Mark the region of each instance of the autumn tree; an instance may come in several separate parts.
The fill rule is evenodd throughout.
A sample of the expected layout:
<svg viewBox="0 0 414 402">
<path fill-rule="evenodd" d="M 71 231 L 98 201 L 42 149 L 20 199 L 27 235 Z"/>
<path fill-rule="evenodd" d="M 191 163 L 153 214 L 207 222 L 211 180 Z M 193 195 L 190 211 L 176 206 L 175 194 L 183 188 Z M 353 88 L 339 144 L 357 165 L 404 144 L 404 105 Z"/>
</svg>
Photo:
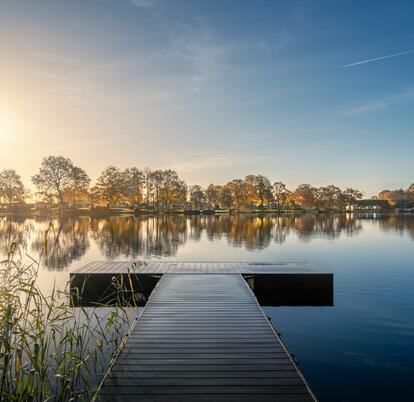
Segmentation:
<svg viewBox="0 0 414 402">
<path fill-rule="evenodd" d="M 322 187 L 318 188 L 314 193 L 315 202 L 315 206 L 320 208 L 329 209 L 340 208 L 342 201 L 342 194 L 341 189 L 333 185 L 328 185 L 330 186 Z"/>
<path fill-rule="evenodd" d="M 414 183 L 406 190 L 402 189 L 394 190 L 384 190 L 379 193 L 377 197 L 378 199 L 385 200 L 392 206 L 398 208 L 410 208 L 414 206 Z"/>
<path fill-rule="evenodd" d="M 194 209 L 201 209 L 203 203 L 205 199 L 205 195 L 203 190 L 201 186 L 197 185 L 194 185 L 189 187 L 189 195 L 191 204 Z"/>
<path fill-rule="evenodd" d="M 73 200 L 76 200 L 84 197 L 84 198 L 88 196 L 88 191 L 90 184 L 90 179 L 83 169 L 78 167 L 74 166 L 72 170 L 72 183 L 67 190 Z"/>
<path fill-rule="evenodd" d="M 26 195 L 26 190 L 20 177 L 15 170 L 11 169 L 6 169 L 0 172 L 0 199 L 9 203 L 19 201 L 23 201 Z"/>
<path fill-rule="evenodd" d="M 220 186 L 219 198 L 219 202 L 222 207 L 231 208 L 232 202 L 232 196 L 231 191 L 227 185 L 223 185 L 225 186 Z"/>
<path fill-rule="evenodd" d="M 172 204 L 180 204 L 186 202 L 187 192 L 187 187 L 184 181 L 180 180 L 176 172 L 172 170 L 164 170 L 159 172 L 159 178 L 157 178 L 158 198 L 159 204 L 164 210 L 168 210 Z"/>
<path fill-rule="evenodd" d="M 118 203 L 125 201 L 127 198 L 127 192 L 128 178 L 126 174 L 115 166 L 110 166 L 104 170 L 99 177 L 95 185 L 90 192 L 93 194 L 94 199 L 106 202 L 109 206 Z"/>
<path fill-rule="evenodd" d="M 139 168 L 134 167 L 126 169 L 123 173 L 125 176 L 125 195 L 130 205 L 138 205 L 144 201 L 144 188 L 145 178 L 144 174 Z"/>
<path fill-rule="evenodd" d="M 317 189 L 308 184 L 302 184 L 297 187 L 293 194 L 294 202 L 305 208 L 310 208 L 315 206 L 316 194 Z"/>
<path fill-rule="evenodd" d="M 408 198 L 410 201 L 414 203 L 414 183 L 410 185 L 407 190 Z"/>
<path fill-rule="evenodd" d="M 391 190 L 393 191 L 387 190 L 381 191 L 378 195 L 378 199 L 386 200 L 392 206 L 396 206 L 406 204 L 409 200 L 409 196 L 407 191 L 406 193 L 403 189 L 400 189 L 396 190 Z"/>
<path fill-rule="evenodd" d="M 355 203 L 359 200 L 362 199 L 363 193 L 357 189 L 350 187 L 349 187 L 345 189 L 342 194 L 344 203 L 350 205 Z"/>
<path fill-rule="evenodd" d="M 151 171 L 149 175 L 149 184 L 151 189 L 150 194 L 152 199 L 152 203 L 158 210 L 160 207 L 160 192 L 161 184 L 163 180 L 163 171 L 161 170 L 154 170 L 156 171 Z"/>
<path fill-rule="evenodd" d="M 272 199 L 272 186 L 270 181 L 267 177 L 260 175 L 247 175 L 244 180 L 246 185 L 247 185 L 246 189 L 248 196 L 250 202 L 255 204 L 262 208 L 263 208 L 265 204 L 269 204 Z"/>
<path fill-rule="evenodd" d="M 220 195 L 222 191 L 222 186 L 211 184 L 206 188 L 205 193 L 205 195 L 207 203 L 214 207 L 220 204 Z"/>
<path fill-rule="evenodd" d="M 150 169 L 147 166 L 143 171 L 143 183 L 145 190 L 145 202 L 148 206 L 150 203 L 150 199 L 152 192 L 153 189 L 152 184 L 152 176 L 151 178 L 152 173 Z"/>
<path fill-rule="evenodd" d="M 87 191 L 91 180 L 84 170 L 74 165 L 70 159 L 60 156 L 49 156 L 44 158 L 38 173 L 32 177 L 32 182 L 37 188 L 39 194 L 46 199 L 57 199 L 60 203 L 64 203 L 64 193 L 78 193 L 82 191 Z"/>
<path fill-rule="evenodd" d="M 229 192 L 231 202 L 231 206 L 238 211 L 240 211 L 241 207 L 246 205 L 248 198 L 248 186 L 244 180 L 238 179 L 234 179 L 225 185 L 226 190 Z"/>
<path fill-rule="evenodd" d="M 288 204 L 288 199 L 291 194 L 291 191 L 287 189 L 286 185 L 282 182 L 274 182 L 272 191 L 273 193 L 273 198 L 277 206 L 280 208 Z"/>
</svg>

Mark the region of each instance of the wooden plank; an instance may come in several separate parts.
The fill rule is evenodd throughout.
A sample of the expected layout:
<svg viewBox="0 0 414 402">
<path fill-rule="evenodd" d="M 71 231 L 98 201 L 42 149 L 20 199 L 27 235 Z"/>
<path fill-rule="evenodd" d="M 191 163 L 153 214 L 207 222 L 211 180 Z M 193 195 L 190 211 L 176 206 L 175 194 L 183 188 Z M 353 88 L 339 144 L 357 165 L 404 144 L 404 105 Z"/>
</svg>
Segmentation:
<svg viewBox="0 0 414 402">
<path fill-rule="evenodd" d="M 134 261 L 123 261 L 119 262 L 113 261 L 107 262 L 103 261 L 93 262 L 75 270 L 70 274 L 119 274 L 127 271 L 128 266 L 134 273 L 141 274 L 185 273 L 216 274 L 220 273 L 261 274 L 325 274 L 328 273 L 307 263 L 300 262 L 296 263 L 260 262 L 251 263 L 241 262 L 194 262 L 150 261 L 140 260 L 135 262 L 135 268 L 131 269 Z"/>
<path fill-rule="evenodd" d="M 240 274 L 209 273 L 210 264 L 200 263 L 190 263 L 181 265 L 180 272 L 192 270 L 192 273 L 164 274 L 151 296 L 140 318 L 128 337 L 125 348 L 117 357 L 100 387 L 99 400 L 105 401 L 120 400 L 163 400 L 167 401 L 202 400 L 207 396 L 209 401 L 233 400 L 314 401 L 314 397 L 283 344 L 278 337 Z M 219 270 L 227 269 L 237 270 L 235 266 L 226 265 Z"/>
<path fill-rule="evenodd" d="M 157 377 L 149 378 L 130 378 L 108 379 L 108 383 L 114 386 L 137 386 L 141 385 L 160 386 L 181 386 L 185 385 L 190 386 L 202 386 L 231 385 L 255 386 L 262 385 L 301 385 L 301 380 L 296 377 L 284 377 L 276 378 L 278 377 L 262 378 L 246 378 L 230 377 L 224 378 L 220 377 L 214 378 L 196 378 L 183 376 L 179 378 L 161 378 Z"/>
<path fill-rule="evenodd" d="M 289 394 L 307 394 L 307 388 L 303 385 L 262 385 L 258 386 L 250 385 L 246 386 L 240 385 L 224 385 L 196 386 L 185 384 L 182 386 L 175 385 L 171 386 L 157 386 L 140 384 L 135 386 L 134 384 L 118 386 L 114 380 L 112 380 L 112 384 L 109 382 L 105 389 L 105 394 L 112 395 L 169 395 L 173 398 L 174 395 L 197 394 L 229 394 L 233 395 L 238 394 L 267 394 L 276 395 L 280 394 L 284 395 Z"/>
<path fill-rule="evenodd" d="M 295 371 L 255 371 L 250 373 L 248 372 L 218 371 L 213 373 L 206 371 L 183 371 L 185 370 L 175 372 L 161 371 L 156 372 L 152 371 L 131 372 L 127 371 L 117 379 L 128 379 L 135 380 L 155 378 L 156 379 L 205 379 L 209 380 L 220 379 L 232 379 L 245 380 L 250 378 L 253 379 L 271 379 L 282 380 L 286 378 L 298 380 L 300 382 Z M 117 370 L 116 365 L 113 370 Z M 107 381 L 111 381 L 108 377 Z"/>
</svg>

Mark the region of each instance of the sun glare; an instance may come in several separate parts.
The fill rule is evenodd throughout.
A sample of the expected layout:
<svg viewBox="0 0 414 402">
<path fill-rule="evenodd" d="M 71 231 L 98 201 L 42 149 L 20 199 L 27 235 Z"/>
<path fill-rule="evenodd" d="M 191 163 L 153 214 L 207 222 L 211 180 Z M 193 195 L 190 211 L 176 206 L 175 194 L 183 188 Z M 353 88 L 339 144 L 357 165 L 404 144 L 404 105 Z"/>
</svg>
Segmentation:
<svg viewBox="0 0 414 402">
<path fill-rule="evenodd" d="M 10 135 L 11 127 L 10 120 L 5 117 L 6 116 L 0 115 L 0 139 L 4 139 L 9 137 Z"/>
</svg>

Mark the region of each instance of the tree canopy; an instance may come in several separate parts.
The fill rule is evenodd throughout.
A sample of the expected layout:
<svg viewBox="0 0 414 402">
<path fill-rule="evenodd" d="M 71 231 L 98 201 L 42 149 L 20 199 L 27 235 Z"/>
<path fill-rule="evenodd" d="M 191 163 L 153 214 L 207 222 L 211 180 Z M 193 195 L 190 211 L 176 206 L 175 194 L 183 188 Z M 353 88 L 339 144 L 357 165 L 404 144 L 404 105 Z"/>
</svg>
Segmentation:
<svg viewBox="0 0 414 402">
<path fill-rule="evenodd" d="M 100 205 L 115 206 L 123 204 L 137 208 L 143 207 L 161 211 L 187 208 L 190 204 L 193 209 L 216 208 L 232 209 L 237 211 L 268 208 L 277 210 L 293 208 L 336 210 L 341 209 L 362 199 L 363 194 L 360 190 L 350 187 L 342 189 L 335 185 L 315 187 L 310 184 L 301 184 L 291 190 L 281 181 L 271 182 L 265 175 L 248 175 L 243 178 L 236 178 L 222 185 L 211 183 L 205 188 L 196 184 L 189 187 L 179 176 L 176 171 L 169 169 L 164 170 L 160 169 L 152 170 L 148 168 L 129 167 L 123 170 L 113 166 L 106 167 L 97 179 L 93 187 L 89 189 L 90 179 L 85 171 L 63 156 L 49 156 L 44 158 L 37 174 L 31 178 L 37 189 L 37 193 L 41 198 L 62 203 L 66 200 L 89 200 L 92 205 Z M 20 176 L 13 169 L 6 169 L 0 172 L 0 201 L 9 203 L 24 200 L 27 193 Z M 376 198 L 386 200 L 393 206 L 400 207 L 414 206 L 414 182 L 407 189 L 385 190 L 381 191 Z"/>
<path fill-rule="evenodd" d="M 75 195 L 88 190 L 90 182 L 90 179 L 84 170 L 74 165 L 70 159 L 60 156 L 49 156 L 44 158 L 38 173 L 32 177 L 32 183 L 36 186 L 38 193 L 41 197 L 49 200 L 56 199 L 62 204 L 64 201 L 64 193 L 69 192 Z"/>
<path fill-rule="evenodd" d="M 24 200 L 27 192 L 20 177 L 15 170 L 11 169 L 5 169 L 0 172 L 0 201 L 6 202 L 10 203 Z"/>
</svg>

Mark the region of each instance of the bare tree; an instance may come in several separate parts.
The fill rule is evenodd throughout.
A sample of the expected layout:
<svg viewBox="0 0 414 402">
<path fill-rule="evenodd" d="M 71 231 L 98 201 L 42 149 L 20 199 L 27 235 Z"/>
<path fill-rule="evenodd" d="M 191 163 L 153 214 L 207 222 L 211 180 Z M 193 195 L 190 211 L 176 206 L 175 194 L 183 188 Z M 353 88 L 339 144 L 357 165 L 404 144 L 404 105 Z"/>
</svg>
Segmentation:
<svg viewBox="0 0 414 402">
<path fill-rule="evenodd" d="M 44 158 L 38 173 L 32 177 L 32 182 L 37 188 L 40 195 L 47 199 L 57 199 L 60 203 L 64 203 L 64 194 L 67 192 L 72 192 L 87 191 L 90 183 L 90 179 L 84 170 L 74 165 L 70 159 L 60 156 L 49 156 Z"/>
<path fill-rule="evenodd" d="M 343 191 L 343 202 L 346 204 L 352 204 L 361 199 L 363 195 L 363 193 L 357 189 L 349 187 Z"/>
<path fill-rule="evenodd" d="M 6 169 L 0 172 L 0 200 L 4 200 L 9 203 L 17 201 L 23 201 L 27 193 L 25 188 L 20 177 L 15 170 L 11 169 Z"/>
<path fill-rule="evenodd" d="M 192 205 L 193 208 L 197 209 L 201 209 L 203 203 L 205 199 L 205 195 L 203 190 L 201 186 L 197 185 L 194 185 L 189 188 L 189 193 L 190 201 Z"/>
</svg>

